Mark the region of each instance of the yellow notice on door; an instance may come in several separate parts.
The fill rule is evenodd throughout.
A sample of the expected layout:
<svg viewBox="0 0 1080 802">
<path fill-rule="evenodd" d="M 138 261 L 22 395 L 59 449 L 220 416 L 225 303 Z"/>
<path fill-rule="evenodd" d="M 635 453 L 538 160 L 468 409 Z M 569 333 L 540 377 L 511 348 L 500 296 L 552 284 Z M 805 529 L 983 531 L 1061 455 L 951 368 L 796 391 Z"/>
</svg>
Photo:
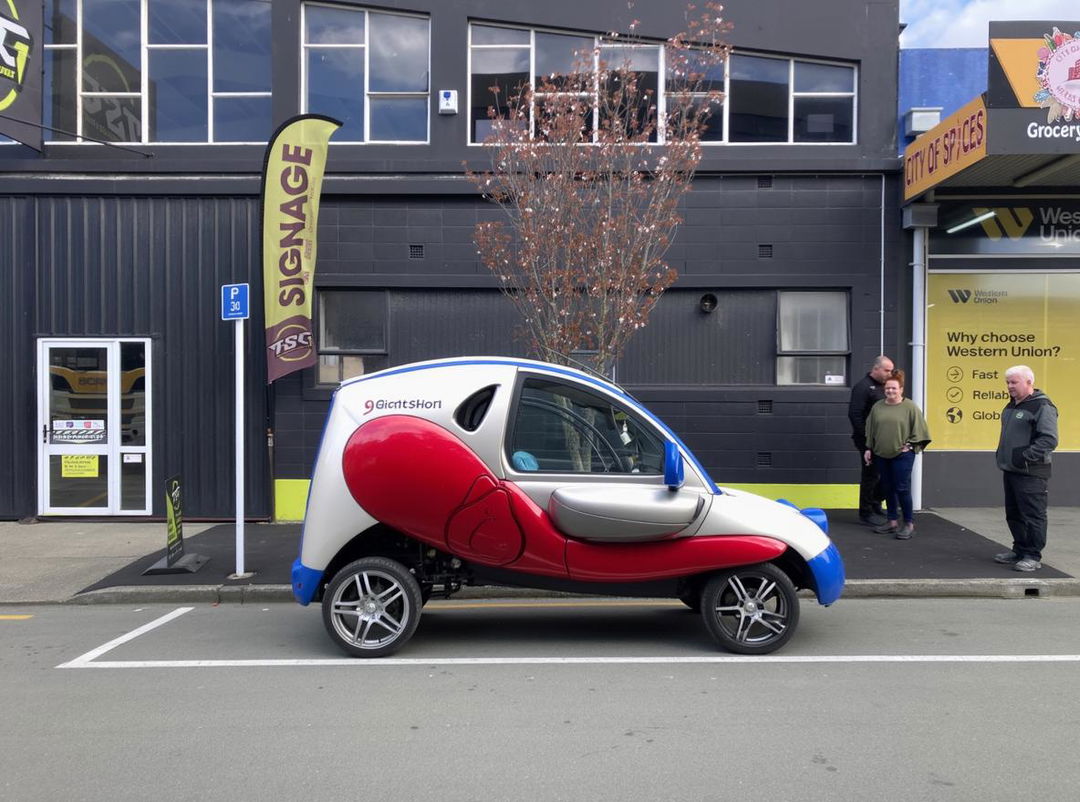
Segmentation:
<svg viewBox="0 0 1080 802">
<path fill-rule="evenodd" d="M 97 478 L 99 474 L 99 455 L 93 454 L 81 455 L 61 455 L 61 478 Z"/>
</svg>

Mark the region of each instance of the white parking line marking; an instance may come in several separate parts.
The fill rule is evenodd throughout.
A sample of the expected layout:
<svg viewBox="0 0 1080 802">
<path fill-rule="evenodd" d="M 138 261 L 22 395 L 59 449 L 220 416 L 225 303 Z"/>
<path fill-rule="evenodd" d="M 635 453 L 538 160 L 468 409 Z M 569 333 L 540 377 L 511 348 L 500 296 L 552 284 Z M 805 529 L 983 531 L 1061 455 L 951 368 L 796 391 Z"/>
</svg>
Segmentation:
<svg viewBox="0 0 1080 802">
<path fill-rule="evenodd" d="M 119 639 L 58 668 L 187 668 L 242 667 L 347 666 L 362 668 L 461 666 L 631 664 L 658 664 L 662 665 L 746 663 L 760 664 L 775 663 L 1046 663 L 1080 662 L 1080 655 L 884 655 L 760 656 L 738 655 L 628 657 L 528 657 L 394 658 L 360 659 L 356 658 L 168 660 L 96 661 L 92 657 L 123 642 Z M 160 619 L 142 631 L 166 622 Z M 142 633 L 136 629 L 127 640 Z"/>
<path fill-rule="evenodd" d="M 155 620 L 86 653 L 66 663 L 57 666 L 57 668 L 79 668 L 84 667 L 96 658 L 115 648 L 163 625 L 194 609 L 193 607 L 181 607 Z"/>
</svg>

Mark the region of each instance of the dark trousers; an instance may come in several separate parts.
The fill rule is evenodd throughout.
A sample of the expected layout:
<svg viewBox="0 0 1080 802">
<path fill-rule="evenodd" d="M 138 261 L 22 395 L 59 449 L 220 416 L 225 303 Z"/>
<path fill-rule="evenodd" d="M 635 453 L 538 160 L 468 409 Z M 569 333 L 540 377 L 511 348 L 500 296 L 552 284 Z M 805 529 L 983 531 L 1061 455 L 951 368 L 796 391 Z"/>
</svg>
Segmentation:
<svg viewBox="0 0 1080 802">
<path fill-rule="evenodd" d="M 1047 537 L 1047 518 L 1048 482 L 1045 478 L 1003 470 L 1006 520 L 1013 538 L 1013 551 L 1022 558 L 1030 558 L 1040 562 Z"/>
<path fill-rule="evenodd" d="M 905 522 L 913 522 L 913 503 L 911 491 L 911 474 L 915 456 L 914 452 L 909 451 L 892 458 L 885 458 L 875 455 L 873 461 L 877 466 L 885 496 L 887 516 L 890 521 L 897 521 L 901 510 Z"/>
<path fill-rule="evenodd" d="M 879 512 L 881 503 L 885 497 L 882 489 L 878 470 L 873 460 L 869 466 L 864 463 L 862 449 L 859 453 L 861 470 L 859 499 L 859 515 L 864 516 Z"/>
</svg>

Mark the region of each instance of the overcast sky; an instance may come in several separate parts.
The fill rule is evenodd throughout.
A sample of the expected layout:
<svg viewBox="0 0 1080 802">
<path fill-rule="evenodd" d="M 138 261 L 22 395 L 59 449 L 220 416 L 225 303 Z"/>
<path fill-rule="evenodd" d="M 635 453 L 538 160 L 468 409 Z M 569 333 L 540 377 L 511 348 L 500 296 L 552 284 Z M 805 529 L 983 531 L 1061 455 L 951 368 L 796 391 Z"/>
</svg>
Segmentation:
<svg viewBox="0 0 1080 802">
<path fill-rule="evenodd" d="M 988 47 L 988 22 L 1017 20 L 1080 21 L 1080 0 L 900 0 L 900 20 L 908 25 L 900 40 L 901 48 L 927 48 Z"/>
</svg>

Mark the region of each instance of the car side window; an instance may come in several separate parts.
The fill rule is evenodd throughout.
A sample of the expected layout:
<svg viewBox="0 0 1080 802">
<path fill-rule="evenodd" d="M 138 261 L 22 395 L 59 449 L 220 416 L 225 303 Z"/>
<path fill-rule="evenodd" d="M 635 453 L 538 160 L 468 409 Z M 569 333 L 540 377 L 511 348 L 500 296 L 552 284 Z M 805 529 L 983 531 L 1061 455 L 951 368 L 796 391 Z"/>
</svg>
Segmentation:
<svg viewBox="0 0 1080 802">
<path fill-rule="evenodd" d="M 519 472 L 663 474 L 663 447 L 661 439 L 629 412 L 606 398 L 577 386 L 540 378 L 525 379 L 521 389 L 511 430 L 508 453 L 512 467 Z"/>
</svg>

